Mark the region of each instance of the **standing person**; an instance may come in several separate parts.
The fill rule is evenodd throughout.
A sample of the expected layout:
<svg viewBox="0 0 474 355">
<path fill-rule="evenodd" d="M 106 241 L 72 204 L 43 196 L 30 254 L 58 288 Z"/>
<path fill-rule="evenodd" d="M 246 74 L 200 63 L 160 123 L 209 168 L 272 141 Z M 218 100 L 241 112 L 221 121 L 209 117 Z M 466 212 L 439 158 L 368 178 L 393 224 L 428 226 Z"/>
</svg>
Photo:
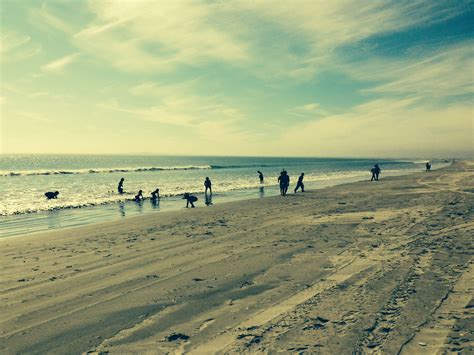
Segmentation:
<svg viewBox="0 0 474 355">
<path fill-rule="evenodd" d="M 118 187 L 118 189 L 117 187 L 119 193 L 122 194 L 123 194 L 124 190 L 123 189 L 124 178 L 122 177 L 119 182 Z"/>
<path fill-rule="evenodd" d="M 374 169 L 375 167 L 375 180 L 378 181 L 379 179 L 379 175 L 381 172 L 381 170 L 378 164 L 375 164 Z"/>
<path fill-rule="evenodd" d="M 431 169 L 431 165 L 430 162 L 426 162 L 426 170 L 428 173 Z"/>
<path fill-rule="evenodd" d="M 283 175 L 284 177 L 284 173 L 282 170 L 280 173 L 280 177 L 279 175 L 278 179 L 280 190 L 280 195 L 283 196 L 284 194 L 284 180 Z"/>
<path fill-rule="evenodd" d="M 375 164 L 373 168 L 371 170 L 372 175 L 371 180 L 372 181 L 378 181 L 379 179 L 379 175 L 381 171 L 381 170 L 378 164 Z"/>
<path fill-rule="evenodd" d="M 141 190 L 139 190 L 137 195 L 136 195 L 134 199 L 135 199 L 135 202 L 140 202 L 144 199 L 143 195 L 143 191 Z"/>
<path fill-rule="evenodd" d="M 284 190 L 284 195 L 286 195 L 290 184 L 290 177 L 285 169 L 284 174 L 284 181 L 285 185 Z"/>
<path fill-rule="evenodd" d="M 160 197 L 159 195 L 159 191 L 160 191 L 158 187 L 157 189 L 151 192 L 151 198 L 152 202 L 156 202 Z"/>
<path fill-rule="evenodd" d="M 208 190 L 209 190 L 211 195 L 212 195 L 212 183 L 210 179 L 208 178 L 210 177 L 206 177 L 205 182 L 204 180 L 205 192 L 206 195 Z"/>
<path fill-rule="evenodd" d="M 290 180 L 288 173 L 284 170 L 283 170 L 278 178 L 278 180 L 280 187 L 280 194 L 283 196 L 285 196 L 287 192 L 289 186 Z"/>
<path fill-rule="evenodd" d="M 257 171 L 259 177 L 260 183 L 261 184 L 265 183 L 264 182 L 264 176 L 262 172 L 261 171 Z"/>
<path fill-rule="evenodd" d="M 300 187 L 301 189 L 302 190 L 300 191 L 305 192 L 304 189 L 303 178 L 304 180 L 304 173 L 301 173 L 301 174 L 298 179 L 297 184 L 294 190 L 295 194 Z"/>
</svg>

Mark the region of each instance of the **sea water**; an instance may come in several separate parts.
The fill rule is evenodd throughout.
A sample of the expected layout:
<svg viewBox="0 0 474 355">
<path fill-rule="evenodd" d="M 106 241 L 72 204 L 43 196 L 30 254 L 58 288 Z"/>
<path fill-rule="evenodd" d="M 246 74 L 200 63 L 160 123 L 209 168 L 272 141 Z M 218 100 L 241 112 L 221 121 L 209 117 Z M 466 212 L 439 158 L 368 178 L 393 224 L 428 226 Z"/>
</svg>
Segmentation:
<svg viewBox="0 0 474 355">
<path fill-rule="evenodd" d="M 182 208 L 184 203 L 181 197 L 185 192 L 195 193 L 199 197 L 198 206 L 210 207 L 205 205 L 203 181 L 207 176 L 212 180 L 213 196 L 212 204 L 241 199 L 256 198 L 278 194 L 277 179 L 281 169 L 288 170 L 293 186 L 301 172 L 305 172 L 305 185 L 308 190 L 370 178 L 370 169 L 377 162 L 382 170 L 382 176 L 396 175 L 423 170 L 425 161 L 356 159 L 252 157 L 203 157 L 126 155 L 0 155 L 0 236 L 8 236 L 42 231 L 50 229 L 82 225 L 144 213 Z M 160 189 L 161 200 L 156 205 L 147 200 L 139 204 L 132 201 L 135 194 L 141 189 L 147 198 L 156 187 Z M 60 191 L 57 199 L 47 200 L 43 194 L 48 191 Z M 117 193 L 117 184 L 124 177 L 124 194 Z M 265 177 L 263 186 L 259 182 L 257 170 L 262 171 Z"/>
</svg>

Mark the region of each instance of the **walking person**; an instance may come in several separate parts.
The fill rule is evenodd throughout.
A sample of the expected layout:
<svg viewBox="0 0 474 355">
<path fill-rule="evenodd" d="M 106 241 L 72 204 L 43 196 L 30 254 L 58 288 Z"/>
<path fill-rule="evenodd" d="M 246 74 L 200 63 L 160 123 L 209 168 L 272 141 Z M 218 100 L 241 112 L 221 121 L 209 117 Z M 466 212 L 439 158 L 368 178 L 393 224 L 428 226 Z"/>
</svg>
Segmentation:
<svg viewBox="0 0 474 355">
<path fill-rule="evenodd" d="M 371 180 L 372 181 L 378 181 L 379 179 L 379 175 L 381 171 L 381 170 L 378 165 L 379 164 L 375 164 L 373 168 L 371 170 L 372 175 Z"/>
<path fill-rule="evenodd" d="M 378 164 L 375 164 L 375 173 L 376 181 L 380 180 L 379 179 L 379 175 L 381 172 L 381 170 Z"/>
<path fill-rule="evenodd" d="M 205 193 L 206 195 L 208 191 L 209 189 L 209 191 L 212 196 L 212 183 L 210 179 L 209 180 L 209 176 L 208 178 L 207 176 L 204 182 L 205 189 Z"/>
<path fill-rule="evenodd" d="M 298 179 L 297 184 L 294 190 L 295 194 L 300 187 L 301 189 L 302 190 L 300 191 L 305 192 L 304 189 L 303 178 L 304 180 L 304 173 L 301 173 L 301 174 Z"/>
<path fill-rule="evenodd" d="M 260 183 L 261 184 L 265 183 L 264 182 L 264 176 L 262 172 L 261 171 L 257 171 L 259 177 Z"/>
</svg>

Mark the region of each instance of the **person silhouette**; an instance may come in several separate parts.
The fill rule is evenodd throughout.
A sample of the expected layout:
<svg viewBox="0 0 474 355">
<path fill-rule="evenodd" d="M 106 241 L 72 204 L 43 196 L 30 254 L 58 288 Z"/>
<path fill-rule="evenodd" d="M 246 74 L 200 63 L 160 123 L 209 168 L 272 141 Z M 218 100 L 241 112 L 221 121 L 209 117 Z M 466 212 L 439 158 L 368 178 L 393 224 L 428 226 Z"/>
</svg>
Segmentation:
<svg viewBox="0 0 474 355">
<path fill-rule="evenodd" d="M 48 200 L 51 199 L 57 199 L 57 197 L 59 194 L 59 192 L 57 191 L 53 192 L 46 192 L 45 195 Z"/>
<path fill-rule="evenodd" d="M 117 190 L 118 188 L 118 193 L 123 194 L 121 193 L 125 193 L 124 192 L 123 188 L 124 178 L 122 177 L 119 182 L 118 186 Z"/>
<path fill-rule="evenodd" d="M 205 193 L 206 195 L 209 189 L 211 196 L 212 194 L 212 183 L 210 179 L 208 178 L 210 177 L 206 177 L 206 178 L 204 182 L 205 189 Z"/>
<path fill-rule="evenodd" d="M 371 169 L 372 177 L 371 176 L 371 181 L 378 181 L 381 170 L 378 165 L 379 164 L 375 164 L 373 168 Z"/>
<path fill-rule="evenodd" d="M 260 184 L 263 184 L 264 182 L 264 176 L 262 172 L 261 171 L 257 171 L 259 178 Z"/>
<path fill-rule="evenodd" d="M 381 172 L 381 170 L 378 164 L 375 164 L 375 175 L 377 182 L 379 179 L 379 175 Z"/>
<path fill-rule="evenodd" d="M 141 190 L 139 190 L 137 195 L 135 195 L 135 199 L 134 197 L 135 202 L 140 202 L 144 199 L 143 195 L 143 191 Z"/>
<path fill-rule="evenodd" d="M 185 199 L 187 201 L 186 204 L 186 208 L 190 207 L 189 206 L 190 203 L 191 205 L 192 209 L 193 208 L 195 207 L 194 202 L 195 202 L 199 199 L 198 198 L 194 196 L 189 194 L 190 193 L 185 193 L 182 199 Z"/>
<path fill-rule="evenodd" d="M 431 165 L 430 162 L 426 162 L 426 170 L 428 173 L 431 169 Z"/>
<path fill-rule="evenodd" d="M 297 184 L 294 190 L 295 194 L 300 187 L 301 189 L 302 190 L 300 191 L 305 192 L 304 189 L 303 178 L 304 180 L 304 173 L 301 173 L 301 174 L 298 179 Z"/>
<path fill-rule="evenodd" d="M 283 170 L 278 178 L 278 180 L 280 187 L 280 193 L 283 197 L 284 196 L 288 193 L 287 192 L 290 182 L 290 178 L 286 170 Z"/>
<path fill-rule="evenodd" d="M 154 203 L 155 202 L 160 198 L 159 193 L 159 188 L 157 188 L 157 189 L 151 192 L 151 199 Z"/>
</svg>

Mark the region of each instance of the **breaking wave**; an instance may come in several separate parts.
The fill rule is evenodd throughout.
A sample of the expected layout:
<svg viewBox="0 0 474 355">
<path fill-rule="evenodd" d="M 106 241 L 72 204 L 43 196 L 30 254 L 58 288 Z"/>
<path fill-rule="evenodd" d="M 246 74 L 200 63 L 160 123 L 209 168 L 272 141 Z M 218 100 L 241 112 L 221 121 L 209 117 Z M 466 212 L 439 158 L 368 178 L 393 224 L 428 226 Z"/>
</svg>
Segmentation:
<svg viewBox="0 0 474 355">
<path fill-rule="evenodd" d="M 203 166 L 184 166 L 162 167 L 147 167 L 125 168 L 104 168 L 82 169 L 56 170 L 35 170 L 13 171 L 0 171 L 0 176 L 37 176 L 41 175 L 45 176 L 52 175 L 63 175 L 86 174 L 113 173 L 140 172 L 172 171 L 175 170 L 198 170 L 221 169 L 253 168 L 259 169 L 257 168 L 271 167 L 268 165 L 227 165 L 229 166 L 221 165 L 205 165 Z"/>
<path fill-rule="evenodd" d="M 198 170 L 211 169 L 211 166 L 178 166 L 174 167 L 148 167 L 126 168 L 115 168 L 81 169 L 59 170 L 38 170 L 16 171 L 12 171 L 8 172 L 4 171 L 0 171 L 0 176 L 26 176 L 49 175 L 59 175 L 82 174 L 112 173 L 136 172 L 159 171 L 182 170 Z"/>
</svg>

